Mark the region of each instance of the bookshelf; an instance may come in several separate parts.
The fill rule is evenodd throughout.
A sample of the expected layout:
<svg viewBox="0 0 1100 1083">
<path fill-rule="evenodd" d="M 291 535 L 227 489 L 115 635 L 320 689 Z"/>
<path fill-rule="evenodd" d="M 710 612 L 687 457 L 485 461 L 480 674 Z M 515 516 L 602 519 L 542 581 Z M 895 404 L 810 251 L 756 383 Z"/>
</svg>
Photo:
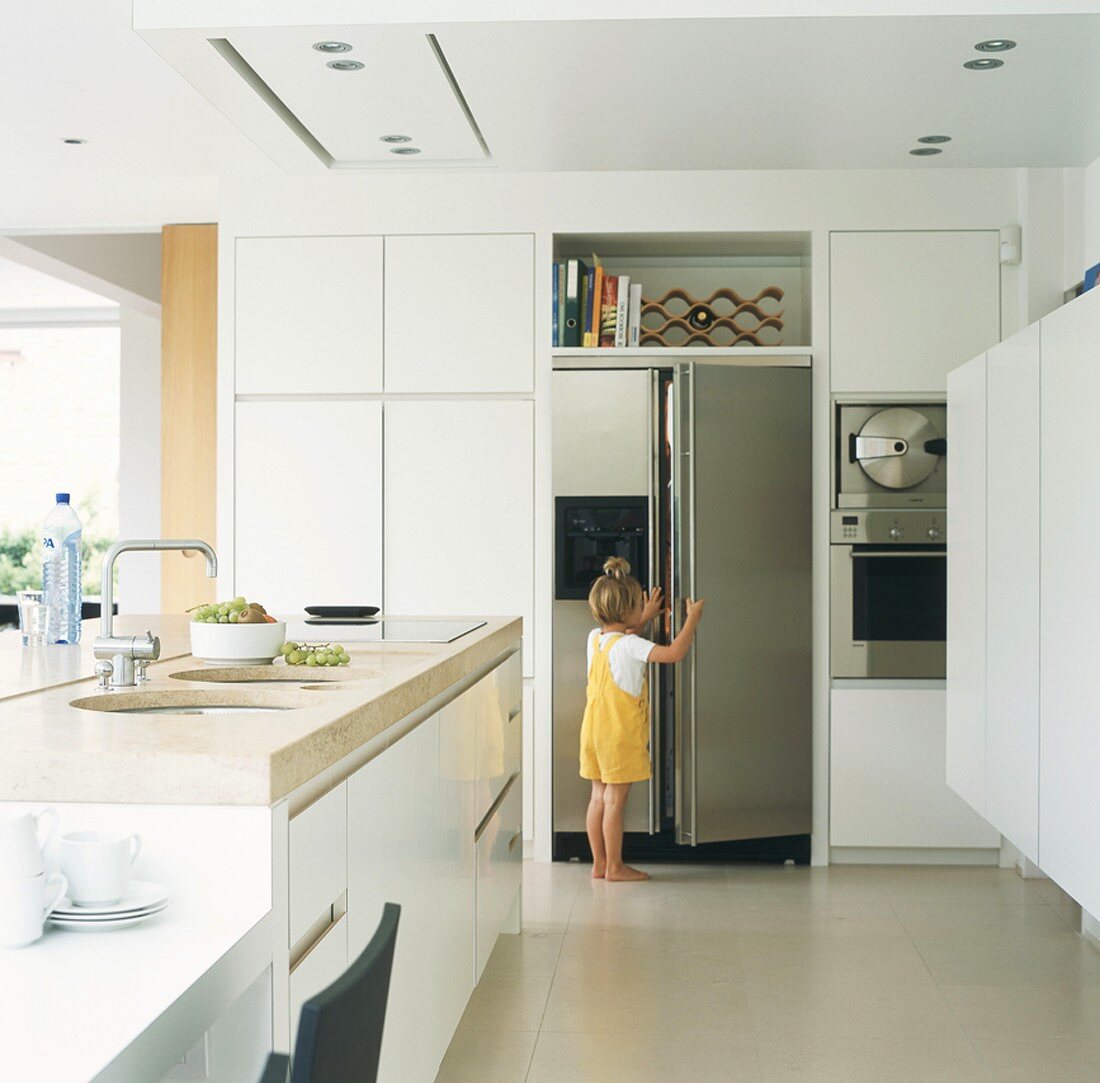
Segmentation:
<svg viewBox="0 0 1100 1083">
<path fill-rule="evenodd" d="M 553 247 L 554 261 L 581 260 L 591 267 L 594 253 L 606 275 L 629 276 L 632 283 L 641 283 L 644 301 L 659 301 L 672 289 L 682 289 L 694 299 L 704 300 L 719 290 L 731 289 L 744 298 L 752 298 L 771 286 L 782 290 L 782 300 L 767 298 L 758 307 L 765 317 L 781 314 L 783 328 L 759 325 L 760 316 L 747 311 L 735 317 L 738 331 L 756 331 L 761 344 L 710 345 L 677 341 L 689 332 L 684 328 L 674 329 L 668 345 L 594 347 L 553 345 L 555 367 L 573 367 L 576 362 L 596 355 L 616 363 L 674 353 L 700 360 L 704 357 L 748 360 L 754 355 L 771 357 L 809 356 L 811 333 L 810 233 L 792 231 L 788 232 L 628 233 L 555 234 Z M 642 321 L 643 337 L 662 317 L 653 313 Z M 734 337 L 734 330 L 725 327 L 712 335 L 717 339 Z"/>
</svg>

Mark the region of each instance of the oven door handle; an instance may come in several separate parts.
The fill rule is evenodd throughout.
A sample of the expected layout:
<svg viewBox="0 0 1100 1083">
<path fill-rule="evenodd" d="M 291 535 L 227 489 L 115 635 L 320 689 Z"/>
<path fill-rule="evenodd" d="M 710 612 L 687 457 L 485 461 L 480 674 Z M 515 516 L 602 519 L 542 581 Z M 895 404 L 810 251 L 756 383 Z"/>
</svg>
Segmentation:
<svg viewBox="0 0 1100 1083">
<path fill-rule="evenodd" d="M 851 551 L 849 555 L 852 559 L 879 558 L 915 558 L 919 559 L 930 558 L 947 558 L 947 551 L 917 552 L 909 550 L 901 552 L 861 552 Z"/>
</svg>

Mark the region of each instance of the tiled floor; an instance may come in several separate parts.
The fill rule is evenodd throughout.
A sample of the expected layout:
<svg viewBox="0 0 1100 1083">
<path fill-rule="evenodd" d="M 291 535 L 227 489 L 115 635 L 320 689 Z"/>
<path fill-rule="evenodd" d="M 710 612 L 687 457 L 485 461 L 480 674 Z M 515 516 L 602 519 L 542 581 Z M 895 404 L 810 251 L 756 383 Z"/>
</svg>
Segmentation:
<svg viewBox="0 0 1100 1083">
<path fill-rule="evenodd" d="M 977 1079 L 1100 1080 L 1100 954 L 1067 924 L 1054 885 L 994 868 L 870 867 L 647 866 L 654 880 L 639 885 L 592 882 L 588 865 L 526 863 L 525 868 L 525 932 L 501 937 L 447 1055 L 436 1083 L 632 1083 L 728 1080 L 933 1081 L 948 1083 Z"/>
</svg>

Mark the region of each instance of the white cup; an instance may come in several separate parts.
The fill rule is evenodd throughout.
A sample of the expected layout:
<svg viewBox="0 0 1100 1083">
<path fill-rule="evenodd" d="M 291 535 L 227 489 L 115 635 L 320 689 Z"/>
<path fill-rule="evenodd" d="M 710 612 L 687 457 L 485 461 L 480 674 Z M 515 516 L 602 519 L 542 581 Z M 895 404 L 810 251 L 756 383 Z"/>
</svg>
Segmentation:
<svg viewBox="0 0 1100 1083">
<path fill-rule="evenodd" d="M 63 835 L 61 839 L 61 867 L 68 880 L 68 895 L 76 906 L 110 905 L 120 901 L 128 890 L 131 866 L 141 850 L 141 840 L 138 834 L 126 835 L 105 831 L 82 831 Z"/>
<path fill-rule="evenodd" d="M 43 851 L 55 832 L 58 824 L 58 813 L 52 808 L 46 808 L 37 813 L 19 812 L 0 814 L 0 878 L 22 879 L 36 876 L 44 871 Z M 39 830 L 43 819 L 47 819 L 51 822 L 44 841 L 39 842 Z"/>
<path fill-rule="evenodd" d="M 45 918 L 57 905 L 64 896 L 68 885 L 65 877 L 60 874 L 50 875 L 41 874 L 31 877 L 0 880 L 0 946 L 12 948 L 25 946 L 36 941 L 41 937 Z"/>
</svg>

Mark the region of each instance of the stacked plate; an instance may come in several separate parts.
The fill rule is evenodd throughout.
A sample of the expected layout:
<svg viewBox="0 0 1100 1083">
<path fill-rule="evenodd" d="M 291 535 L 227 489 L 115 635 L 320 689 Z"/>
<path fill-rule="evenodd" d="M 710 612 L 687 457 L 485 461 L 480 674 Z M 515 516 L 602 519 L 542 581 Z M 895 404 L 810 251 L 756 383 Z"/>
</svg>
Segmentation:
<svg viewBox="0 0 1100 1083">
<path fill-rule="evenodd" d="M 133 880 L 126 896 L 118 902 L 110 905 L 78 906 L 65 896 L 47 918 L 56 927 L 76 931 L 100 931 L 132 926 L 160 912 L 167 906 L 169 893 L 166 887 L 157 883 Z"/>
</svg>

